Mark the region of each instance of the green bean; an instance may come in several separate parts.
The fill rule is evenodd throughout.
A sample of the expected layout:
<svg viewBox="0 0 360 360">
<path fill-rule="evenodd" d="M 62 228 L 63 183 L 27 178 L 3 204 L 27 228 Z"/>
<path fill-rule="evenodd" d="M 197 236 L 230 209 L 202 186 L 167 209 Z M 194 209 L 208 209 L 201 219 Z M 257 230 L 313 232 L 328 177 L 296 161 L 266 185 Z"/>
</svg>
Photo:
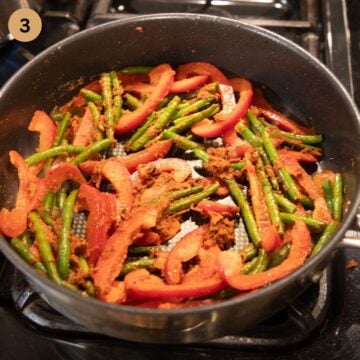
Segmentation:
<svg viewBox="0 0 360 360">
<path fill-rule="evenodd" d="M 291 248 L 291 244 L 292 243 L 288 242 L 286 243 L 285 243 L 279 248 L 272 253 L 272 258 L 269 267 L 271 268 L 279 265 L 280 264 L 287 258 Z"/>
<path fill-rule="evenodd" d="M 75 202 L 78 191 L 79 190 L 75 189 L 69 195 L 66 199 L 62 211 L 62 223 L 61 228 L 58 245 L 58 260 L 57 264 L 58 268 L 58 272 L 61 278 L 65 280 L 67 279 L 69 271 L 70 260 L 71 250 L 70 241 L 69 237 L 70 237 Z"/>
<path fill-rule="evenodd" d="M 297 140 L 305 144 L 313 144 L 320 143 L 323 141 L 323 137 L 321 134 L 315 135 L 309 135 L 297 134 L 289 132 L 281 131 L 280 129 L 279 133 L 284 136 L 291 139 Z"/>
<path fill-rule="evenodd" d="M 297 210 L 297 206 L 294 204 L 284 196 L 281 194 L 275 193 L 274 191 L 274 197 L 278 205 L 282 207 L 288 213 L 293 213 Z"/>
<path fill-rule="evenodd" d="M 258 252 L 258 250 L 254 244 L 253 243 L 249 243 L 242 249 L 241 249 L 239 253 L 241 257 L 243 262 L 249 261 L 250 260 L 256 256 Z"/>
<path fill-rule="evenodd" d="M 201 192 L 203 189 L 203 187 L 201 186 L 194 186 L 194 187 L 178 190 L 173 191 L 169 193 L 169 195 L 172 199 L 176 200 L 190 195 L 193 194 Z"/>
<path fill-rule="evenodd" d="M 214 294 L 209 296 L 211 299 L 220 300 L 224 300 L 232 297 L 235 295 L 239 294 L 239 290 L 232 288 L 226 288 Z"/>
<path fill-rule="evenodd" d="M 153 66 L 128 66 L 119 71 L 126 74 L 148 74 L 153 68 Z"/>
<path fill-rule="evenodd" d="M 131 149 L 132 144 L 144 134 L 149 128 L 152 125 L 156 118 L 156 112 L 152 112 L 147 118 L 143 125 L 136 130 L 136 131 L 126 143 L 126 145 L 125 143 L 126 148 Z"/>
<path fill-rule="evenodd" d="M 203 148 L 203 146 L 198 143 L 188 139 L 185 137 L 168 130 L 165 130 L 163 134 L 163 138 L 166 139 L 172 139 L 176 146 L 184 150 L 204 149 Z"/>
<path fill-rule="evenodd" d="M 265 201 L 267 208 L 271 221 L 277 228 L 280 235 L 284 234 L 284 226 L 280 218 L 279 210 L 271 185 L 263 168 L 263 165 L 260 159 L 259 159 L 256 167 L 260 182 L 263 190 Z"/>
<path fill-rule="evenodd" d="M 48 225 L 50 225 L 55 231 L 56 227 L 56 223 L 55 221 L 47 211 L 45 211 L 41 213 L 41 217 L 44 222 Z"/>
<path fill-rule="evenodd" d="M 262 146 L 262 142 L 243 122 L 239 122 L 236 126 L 235 128 L 245 140 L 249 142 L 252 146 L 257 147 L 258 147 Z"/>
<path fill-rule="evenodd" d="M 134 96 L 129 93 L 127 93 L 124 95 L 126 102 L 126 104 L 130 110 L 135 110 L 141 106 L 142 104 L 142 102 Z"/>
<path fill-rule="evenodd" d="M 111 81 L 110 74 L 108 73 L 103 73 L 101 74 L 100 83 L 102 91 L 103 102 L 105 111 L 106 129 L 106 133 L 108 138 L 113 141 L 114 135 L 114 117 L 112 105 L 112 96 Z"/>
<path fill-rule="evenodd" d="M 116 124 L 121 114 L 122 108 L 121 87 L 121 85 L 116 72 L 115 71 L 111 71 L 110 73 L 110 77 L 112 89 L 113 97 L 113 106 L 114 124 Z"/>
<path fill-rule="evenodd" d="M 181 118 L 179 118 L 179 120 L 176 125 L 171 126 L 173 127 L 168 128 L 170 131 L 178 133 L 179 132 L 183 132 L 188 129 L 195 124 L 208 117 L 212 116 L 220 110 L 220 109 L 219 105 L 214 104 L 199 112 L 188 115 Z"/>
<path fill-rule="evenodd" d="M 333 214 L 333 190 L 332 185 L 330 180 L 324 180 L 322 183 L 322 187 L 324 194 L 324 196 L 331 214 Z"/>
<path fill-rule="evenodd" d="M 269 262 L 269 257 L 267 253 L 264 249 L 260 249 L 259 252 L 257 261 L 254 267 L 251 269 L 250 274 L 256 274 L 264 271 L 268 268 Z"/>
<path fill-rule="evenodd" d="M 61 144 L 62 142 L 67 128 L 71 117 L 71 115 L 68 111 L 67 113 L 65 113 L 58 128 L 57 133 L 57 134 L 53 143 L 53 147 L 55 147 Z"/>
<path fill-rule="evenodd" d="M 88 147 L 84 150 L 77 156 L 71 162 L 72 164 L 77 165 L 87 160 L 91 157 L 98 153 L 107 148 L 112 144 L 112 140 L 110 139 L 101 139 Z"/>
<path fill-rule="evenodd" d="M 249 261 L 250 262 L 245 263 L 243 267 L 241 269 L 241 273 L 245 275 L 251 273 L 251 272 L 254 268 L 258 262 L 258 256 L 257 256 L 253 258 Z"/>
<path fill-rule="evenodd" d="M 324 231 L 317 242 L 313 248 L 311 253 L 311 257 L 319 253 L 326 245 L 330 239 L 333 234 L 336 230 L 338 226 L 338 221 L 334 220 L 327 224 L 327 225 Z"/>
<path fill-rule="evenodd" d="M 153 259 L 146 257 L 132 261 L 126 262 L 125 262 L 120 273 L 120 276 L 126 275 L 128 273 L 134 270 L 141 268 L 147 268 L 152 267 L 154 263 Z"/>
<path fill-rule="evenodd" d="M 29 247 L 22 241 L 19 238 L 16 237 L 12 238 L 10 244 L 26 262 L 33 266 L 33 267 L 46 273 L 47 271 L 43 263 L 39 261 L 38 260 L 31 251 Z"/>
<path fill-rule="evenodd" d="M 33 241 L 31 237 L 29 232 L 27 231 L 24 232 L 24 233 L 19 236 L 19 240 L 25 244 L 26 246 L 30 247 L 33 243 Z"/>
<path fill-rule="evenodd" d="M 61 155 L 69 154 L 74 153 L 80 153 L 86 149 L 87 148 L 83 146 L 65 145 L 59 145 L 61 146 L 56 146 L 44 151 L 36 153 L 28 157 L 25 161 L 28 166 L 32 166 L 44 160 L 52 158 Z"/>
<path fill-rule="evenodd" d="M 56 198 L 57 206 L 61 209 L 63 208 L 65 201 L 67 197 L 67 186 L 63 186 L 58 192 L 56 196 Z"/>
<path fill-rule="evenodd" d="M 168 208 L 168 213 L 172 214 L 177 212 L 188 208 L 192 205 L 197 203 L 206 198 L 212 194 L 218 189 L 219 185 L 219 183 L 214 183 L 204 188 L 204 190 L 200 192 L 181 199 L 176 201 Z"/>
<path fill-rule="evenodd" d="M 97 136 L 98 139 L 102 139 L 103 137 L 102 131 L 99 125 L 100 113 L 100 112 L 97 106 L 92 102 L 88 102 L 87 104 L 89 109 L 90 109 L 94 122 L 96 128 Z"/>
<path fill-rule="evenodd" d="M 175 119 L 173 124 L 177 124 L 179 121 L 179 117 L 181 122 L 181 118 L 197 111 L 200 111 L 202 108 L 211 104 L 213 100 L 212 98 L 208 98 L 206 99 L 201 99 L 189 104 L 186 103 L 186 106 L 183 107 L 179 110 L 178 111 L 173 118 Z"/>
<path fill-rule="evenodd" d="M 246 167 L 244 162 L 242 161 L 237 163 L 232 163 L 230 164 L 230 168 L 231 168 L 235 170 L 242 170 Z"/>
<path fill-rule="evenodd" d="M 79 256 L 78 259 L 78 263 L 80 268 L 85 275 L 89 275 L 90 271 L 89 266 L 87 261 L 83 256 Z M 85 280 L 85 286 L 87 294 L 92 297 L 95 297 L 95 289 L 93 283 L 90 279 L 86 279 L 88 280 Z"/>
<path fill-rule="evenodd" d="M 240 187 L 234 179 L 226 179 L 225 181 L 228 187 L 231 194 L 236 201 L 240 208 L 242 216 L 244 220 L 249 236 L 251 240 L 255 246 L 259 246 L 261 243 L 261 239 L 260 235 L 255 219 L 254 215 L 247 200 Z"/>
<path fill-rule="evenodd" d="M 176 95 L 169 103 L 165 108 L 163 108 L 159 114 L 159 116 L 140 137 L 131 144 L 131 149 L 135 151 L 142 149 L 145 145 L 147 143 L 151 140 L 165 128 L 167 127 L 170 120 L 171 116 L 180 102 L 180 98 Z"/>
<path fill-rule="evenodd" d="M 280 217 L 283 222 L 288 223 L 292 223 L 296 221 L 302 221 L 309 227 L 313 230 L 317 232 L 321 232 L 326 227 L 326 223 L 322 221 L 314 219 L 315 218 L 304 216 L 299 216 L 299 215 L 280 212 Z"/>
<path fill-rule="evenodd" d="M 81 95 L 83 95 L 87 102 L 101 103 L 103 99 L 101 95 L 91 90 L 83 88 L 83 89 L 80 90 Z"/>
<path fill-rule="evenodd" d="M 207 152 L 204 150 L 199 148 L 195 148 L 194 150 L 193 148 L 193 152 L 195 156 L 199 159 L 204 162 L 207 162 L 209 159 Z"/>
<path fill-rule="evenodd" d="M 336 173 L 333 185 L 333 216 L 335 220 L 340 221 L 342 217 L 343 196 L 343 188 L 342 177 L 340 173 Z"/>
<path fill-rule="evenodd" d="M 159 246 L 131 246 L 130 248 L 129 246 L 128 254 L 130 255 L 151 254 L 151 252 L 156 251 L 161 249 L 161 247 Z"/>
<path fill-rule="evenodd" d="M 42 261 L 47 271 L 49 277 L 58 284 L 61 284 L 62 282 L 60 278 L 55 264 L 55 260 L 49 241 L 46 236 L 41 220 L 39 216 L 36 212 L 32 212 L 28 215 L 33 224 L 35 232 L 35 235 L 39 250 L 41 255 Z"/>
<path fill-rule="evenodd" d="M 44 209 L 47 211 L 49 211 L 53 208 L 55 201 L 56 197 L 56 193 L 52 191 L 48 191 L 43 200 Z"/>
<path fill-rule="evenodd" d="M 56 113 L 51 113 L 51 118 L 56 122 L 60 122 L 63 118 L 63 113 L 59 112 L 54 112 Z"/>
</svg>

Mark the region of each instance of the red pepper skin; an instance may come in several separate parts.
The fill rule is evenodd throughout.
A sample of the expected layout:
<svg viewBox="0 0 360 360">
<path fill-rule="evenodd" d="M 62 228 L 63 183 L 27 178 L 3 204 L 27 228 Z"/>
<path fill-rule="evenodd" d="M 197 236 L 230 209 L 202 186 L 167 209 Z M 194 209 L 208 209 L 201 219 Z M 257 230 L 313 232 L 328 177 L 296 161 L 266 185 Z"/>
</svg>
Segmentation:
<svg viewBox="0 0 360 360">
<path fill-rule="evenodd" d="M 245 79 L 241 78 L 235 78 L 231 80 L 231 84 L 235 90 L 240 92 L 240 97 L 234 109 L 230 114 L 219 117 L 215 116 L 215 122 L 212 122 L 208 119 L 203 120 L 196 124 L 192 126 L 191 130 L 195 135 L 206 138 L 211 138 L 219 136 L 232 129 L 241 118 L 244 117 L 247 111 L 251 104 L 253 93 L 251 83 Z"/>
<path fill-rule="evenodd" d="M 105 246 L 97 262 L 94 272 L 94 284 L 100 293 L 100 297 L 103 298 L 110 290 L 112 283 L 120 273 L 125 259 L 127 255 L 128 248 L 142 232 L 150 229 L 156 225 L 159 214 L 161 210 L 160 206 L 144 206 L 137 209 L 131 213 L 127 220 L 123 221 L 119 226 L 116 231 L 111 237 L 107 239 Z"/>
<path fill-rule="evenodd" d="M 295 222 L 290 231 L 290 235 L 292 243 L 289 255 L 282 263 L 277 266 L 263 272 L 256 274 L 251 274 L 245 275 L 241 274 L 242 263 L 241 258 L 238 253 L 229 251 L 222 252 L 220 256 L 220 271 L 229 286 L 242 291 L 257 289 L 286 276 L 298 269 L 304 263 L 312 248 L 312 242 L 310 233 L 306 226 L 303 222 Z"/>
<path fill-rule="evenodd" d="M 208 226 L 202 226 L 187 234 L 181 239 L 178 241 L 170 252 L 166 260 L 164 270 L 164 275 L 165 279 L 168 284 L 177 284 L 181 282 L 183 276 L 182 263 L 190 260 L 198 254 L 201 247 L 202 247 L 204 238 L 208 230 Z"/>
<path fill-rule="evenodd" d="M 246 152 L 254 150 L 253 149 L 253 147 L 246 141 L 238 137 L 238 136 L 234 128 L 233 128 L 222 134 L 222 136 L 223 142 L 226 147 L 228 147 L 229 151 L 229 155 L 231 159 L 234 159 L 243 157 Z"/>
<path fill-rule="evenodd" d="M 246 153 L 244 158 L 246 166 L 247 175 L 250 187 L 251 200 L 252 206 L 256 221 L 257 225 L 259 229 L 261 240 L 261 246 L 268 252 L 272 251 L 281 245 L 281 239 L 275 225 L 271 223 L 270 217 L 268 211 L 266 204 L 264 195 L 261 184 L 256 173 L 255 168 L 251 161 L 251 153 Z"/>
<path fill-rule="evenodd" d="M 179 66 L 176 72 L 176 79 L 181 80 L 186 79 L 195 74 L 209 76 L 212 82 L 216 82 L 220 82 L 219 83 L 228 85 L 229 82 L 225 75 L 215 66 L 209 63 L 203 62 L 191 62 Z"/>
<path fill-rule="evenodd" d="M 118 134 L 125 134 L 136 128 L 142 124 L 146 119 L 149 114 L 154 110 L 167 95 L 169 92 L 174 80 L 174 74 L 175 74 L 170 65 L 166 64 L 161 64 L 153 69 L 149 74 L 151 83 L 153 78 L 155 82 L 158 79 L 156 86 L 154 90 L 144 103 L 139 108 L 134 111 L 130 113 L 125 114 L 121 116 L 115 128 L 115 132 Z"/>
<path fill-rule="evenodd" d="M 115 197 L 111 194 L 102 192 L 94 187 L 87 184 L 83 184 L 79 186 L 78 201 L 80 208 L 90 211 L 89 213 L 86 225 L 88 251 L 89 255 L 88 258 L 90 265 L 95 266 L 99 257 L 105 246 L 109 230 L 112 224 L 116 214 L 116 210 Z"/>
<path fill-rule="evenodd" d="M 120 219 L 123 213 L 131 210 L 133 203 L 134 198 L 132 182 L 130 176 L 130 174 L 127 168 L 121 159 L 115 158 L 112 158 L 102 161 L 101 168 L 101 173 L 103 177 L 110 181 L 114 188 L 116 192 L 117 219 Z"/>
<path fill-rule="evenodd" d="M 159 234 L 153 231 L 149 230 L 145 231 L 143 237 L 140 238 L 135 240 L 134 244 L 140 246 L 158 245 L 161 244 L 162 240 Z"/>
<path fill-rule="evenodd" d="M 220 203 L 210 200 L 202 200 L 196 205 L 196 209 L 199 209 L 206 214 L 210 212 L 216 212 L 225 215 L 231 216 L 235 216 L 239 211 L 239 207 Z"/>
<path fill-rule="evenodd" d="M 86 180 L 81 173 L 77 166 L 69 163 L 63 162 L 59 162 L 54 165 L 46 171 L 44 178 L 45 183 L 49 190 L 55 191 L 55 192 L 59 191 L 61 186 L 64 181 L 70 180 L 76 182 L 80 184 L 86 183 Z"/>
<path fill-rule="evenodd" d="M 42 151 L 49 149 L 52 145 L 56 136 L 57 132 L 56 126 L 51 118 L 43 111 L 37 110 L 34 114 L 28 127 L 29 131 L 39 132 L 39 144 L 37 150 Z M 38 174 L 42 169 L 45 163 L 44 161 L 37 164 L 30 169 L 34 174 Z"/>
<path fill-rule="evenodd" d="M 73 143 L 73 145 L 86 146 L 90 144 L 95 140 L 96 136 L 95 127 L 93 117 L 91 112 L 89 108 L 87 108 L 80 122 L 80 124 L 75 136 Z"/>
<path fill-rule="evenodd" d="M 3 234 L 9 237 L 16 237 L 22 234 L 27 229 L 27 217 L 30 210 L 29 204 L 31 199 L 30 197 L 29 190 L 31 186 L 31 180 L 29 176 L 29 169 L 21 155 L 15 151 L 10 151 L 9 154 L 11 163 L 17 168 L 19 181 L 19 187 L 16 199 L 15 208 L 9 211 L 8 209 L 2 208 L 0 212 L 0 229 Z"/>
<path fill-rule="evenodd" d="M 214 276 L 200 282 L 188 282 L 180 284 L 167 284 L 160 278 L 154 275 L 152 275 L 145 269 L 140 269 L 133 271 L 126 275 L 124 281 L 127 292 L 131 298 L 138 299 L 170 299 L 179 298 L 200 297 L 213 294 L 221 290 L 226 286 L 226 282 L 217 275 Z"/>
</svg>

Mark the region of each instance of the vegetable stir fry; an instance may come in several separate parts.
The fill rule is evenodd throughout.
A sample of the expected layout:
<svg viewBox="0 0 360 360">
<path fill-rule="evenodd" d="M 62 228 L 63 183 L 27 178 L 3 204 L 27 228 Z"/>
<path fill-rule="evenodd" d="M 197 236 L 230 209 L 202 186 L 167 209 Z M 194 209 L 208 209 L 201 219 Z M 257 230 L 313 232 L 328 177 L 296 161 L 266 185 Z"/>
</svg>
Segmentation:
<svg viewBox="0 0 360 360">
<path fill-rule="evenodd" d="M 342 175 L 328 170 L 311 173 L 306 169 L 315 167 L 322 154 L 321 144 L 324 139 L 312 129 L 302 126 L 278 111 L 265 99 L 261 88 L 256 88 L 246 79 L 238 77 L 229 79 L 216 67 L 208 63 L 194 62 L 181 65 L 175 71 L 169 64 L 126 68 L 118 72 L 103 73 L 99 78 L 81 89 L 68 103 L 54 109 L 49 115 L 40 109 L 35 112 L 27 129 L 39 134 L 39 142 L 35 153 L 26 158 L 14 150 L 9 152 L 10 161 L 18 171 L 19 185 L 15 207 L 11 210 L 4 208 L 0 210 L 0 229 L 20 256 L 40 272 L 57 283 L 79 293 L 111 303 L 168 309 L 214 303 L 267 285 L 293 272 L 325 246 L 341 221 L 343 205 Z M 248 239 L 239 241 L 239 225 L 245 227 Z M 84 226 L 84 231 L 78 231 L 79 220 Z M 185 226 L 191 221 L 191 230 Z"/>
</svg>

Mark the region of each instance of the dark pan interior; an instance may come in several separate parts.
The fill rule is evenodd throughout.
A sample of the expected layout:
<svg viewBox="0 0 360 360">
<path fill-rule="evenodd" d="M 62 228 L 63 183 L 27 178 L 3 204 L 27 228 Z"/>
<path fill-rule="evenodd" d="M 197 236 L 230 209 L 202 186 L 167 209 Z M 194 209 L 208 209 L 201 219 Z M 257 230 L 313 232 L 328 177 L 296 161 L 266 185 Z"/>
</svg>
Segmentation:
<svg viewBox="0 0 360 360">
<path fill-rule="evenodd" d="M 329 253 L 354 216 L 358 202 L 360 173 L 359 152 L 359 140 L 360 135 L 359 116 L 353 103 L 338 81 L 320 64 L 300 49 L 272 33 L 241 23 L 216 17 L 178 14 L 168 15 L 147 16 L 109 24 L 83 32 L 47 50 L 15 75 L 0 93 L 0 206 L 7 206 L 13 202 L 17 187 L 16 175 L 8 161 L 7 151 L 15 148 L 25 156 L 30 154 L 36 145 L 36 137 L 25 130 L 35 109 L 50 111 L 55 105 L 64 103 L 83 85 L 102 72 L 131 65 L 154 65 L 165 62 L 174 65 L 194 61 L 206 61 L 217 65 L 227 73 L 239 75 L 267 86 L 276 94 L 289 112 L 299 119 L 312 126 L 325 136 L 324 167 L 344 173 L 346 188 L 346 197 L 349 207 L 343 226 L 325 252 L 304 267 L 306 274 L 322 268 L 329 259 Z M 176 341 L 192 341 L 216 336 L 229 332 L 224 324 L 232 317 L 235 304 L 229 307 L 227 315 L 220 315 L 227 305 L 211 307 L 209 313 L 218 317 L 196 338 L 191 338 L 191 330 L 187 335 L 170 331 L 160 337 L 159 333 L 172 324 L 175 330 L 185 326 L 198 312 L 199 321 L 206 319 L 206 311 L 191 309 L 184 312 L 169 311 L 160 321 L 156 314 L 139 309 L 110 306 L 69 294 L 46 281 L 42 281 L 26 264 L 20 263 L 5 241 L 0 240 L 0 249 L 24 272 L 35 282 L 49 302 L 72 318 L 92 327 L 105 326 L 100 320 L 109 321 L 103 332 L 116 336 L 145 341 L 168 341 L 172 335 Z M 297 274 L 293 274 L 282 282 L 259 291 L 258 302 L 252 301 L 254 306 L 258 306 L 258 316 L 246 315 L 246 311 L 238 312 L 245 326 L 272 312 L 268 308 L 292 297 L 295 291 L 285 291 L 293 287 Z M 123 313 L 135 313 L 145 321 L 136 328 L 137 323 L 128 319 L 125 326 Z M 144 332 L 154 320 L 158 326 L 158 330 L 144 334 Z M 245 297 L 236 301 L 252 307 Z M 92 321 L 85 315 L 86 310 L 94 313 Z M 123 325 L 123 329 L 115 328 L 116 322 Z M 71 307 L 66 302 L 77 303 Z M 221 323 L 222 329 L 217 326 L 217 321 Z M 172 323 L 172 314 L 177 322 Z M 99 313 L 95 313 L 95 304 Z"/>
</svg>

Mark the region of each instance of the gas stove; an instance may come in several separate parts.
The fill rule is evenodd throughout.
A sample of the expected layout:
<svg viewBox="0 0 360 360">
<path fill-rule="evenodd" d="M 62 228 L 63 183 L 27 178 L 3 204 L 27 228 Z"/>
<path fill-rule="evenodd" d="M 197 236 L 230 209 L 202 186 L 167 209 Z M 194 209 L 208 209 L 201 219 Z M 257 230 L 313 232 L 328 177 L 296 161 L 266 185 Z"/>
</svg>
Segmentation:
<svg viewBox="0 0 360 360">
<path fill-rule="evenodd" d="M 164 358 L 170 355 L 174 359 L 204 358 L 209 359 L 301 359 L 360 359 L 360 309 L 358 305 L 360 294 L 360 268 L 347 269 L 348 260 L 354 259 L 360 262 L 360 253 L 350 250 L 339 250 L 334 257 L 330 265 L 324 272 L 320 281 L 310 286 L 308 290 L 283 310 L 264 322 L 246 331 L 204 343 L 185 345 L 158 345 L 138 344 L 111 338 L 91 331 L 69 320 L 56 312 L 37 295 L 20 274 L 0 255 L 0 359 L 58 359 L 109 359 L 126 358 L 139 359 Z M 360 31 L 357 19 L 360 14 L 360 3 L 356 0 L 301 0 L 236 0 L 226 1 L 204 0 L 94 0 L 59 0 L 55 1 L 41 1 L 41 11 L 44 27 L 39 38 L 29 43 L 8 42 L 0 46 L 0 85 L 28 60 L 55 42 L 77 32 L 106 22 L 146 13 L 175 12 L 203 13 L 243 20 L 272 30 L 299 44 L 326 64 L 335 74 L 360 105 Z M 353 225 L 357 228 L 356 220 Z"/>
</svg>

